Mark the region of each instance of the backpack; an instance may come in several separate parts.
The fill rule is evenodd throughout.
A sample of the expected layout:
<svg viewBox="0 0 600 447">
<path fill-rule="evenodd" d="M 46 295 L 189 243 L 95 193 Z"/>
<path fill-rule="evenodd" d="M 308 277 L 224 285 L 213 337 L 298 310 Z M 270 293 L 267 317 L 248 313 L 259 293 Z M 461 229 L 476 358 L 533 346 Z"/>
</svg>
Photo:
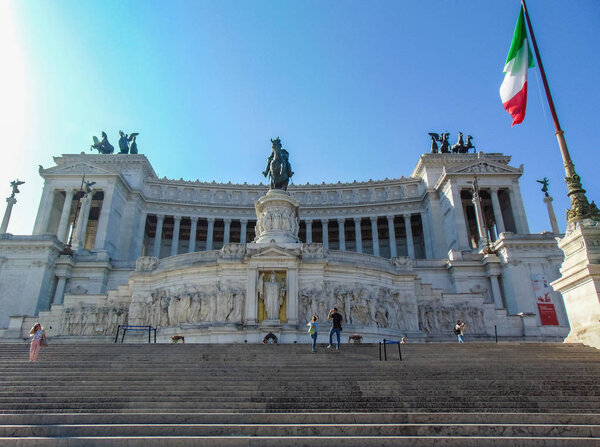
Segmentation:
<svg viewBox="0 0 600 447">
<path fill-rule="evenodd" d="M 456 335 L 460 335 L 461 332 L 460 329 L 456 328 L 454 330 L 454 334 Z"/>
</svg>

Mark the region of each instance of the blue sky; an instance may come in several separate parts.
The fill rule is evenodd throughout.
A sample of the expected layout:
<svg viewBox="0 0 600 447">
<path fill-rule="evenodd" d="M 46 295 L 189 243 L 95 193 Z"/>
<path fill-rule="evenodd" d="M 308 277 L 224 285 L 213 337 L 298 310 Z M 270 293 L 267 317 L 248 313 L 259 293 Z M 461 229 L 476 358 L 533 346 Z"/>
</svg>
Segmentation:
<svg viewBox="0 0 600 447">
<path fill-rule="evenodd" d="M 429 132 L 450 131 L 453 144 L 459 131 L 473 135 L 478 150 L 510 154 L 513 166 L 526 165 L 521 187 L 532 233 L 551 229 L 536 179 L 548 177 L 561 230 L 565 228 L 564 211 L 568 205 L 562 163 L 537 69 L 530 72 L 528 113 L 523 124 L 512 128 L 497 94 L 519 9 L 518 0 L 331 1 L 327 0 L 183 1 L 6 0 L 0 3 L 0 52 L 4 60 L 1 76 L 0 126 L 6 163 L 0 165 L 0 195 L 8 196 L 13 178 L 25 180 L 8 231 L 17 234 L 30 234 L 43 187 L 37 166 L 51 167 L 53 155 L 88 152 L 92 137 L 105 130 L 116 147 L 119 130 L 139 132 L 138 145 L 160 176 L 177 179 L 259 184 L 272 137 L 280 136 L 295 170 L 294 183 L 313 183 L 392 178 L 410 175 L 421 153 L 430 151 Z M 600 1 L 528 0 L 528 5 L 559 116 L 574 161 L 590 198 L 600 200 L 596 151 L 600 105 Z"/>
</svg>

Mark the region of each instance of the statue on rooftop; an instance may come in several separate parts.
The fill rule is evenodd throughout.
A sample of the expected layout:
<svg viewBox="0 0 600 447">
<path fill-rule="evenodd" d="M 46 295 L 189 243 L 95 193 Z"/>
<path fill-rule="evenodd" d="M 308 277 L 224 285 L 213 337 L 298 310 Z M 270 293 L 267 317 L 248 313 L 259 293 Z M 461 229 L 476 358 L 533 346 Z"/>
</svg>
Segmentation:
<svg viewBox="0 0 600 447">
<path fill-rule="evenodd" d="M 476 150 L 474 145 L 473 145 L 471 140 L 474 138 L 470 135 L 467 135 L 467 137 L 465 145 L 464 144 L 465 153 L 468 153 L 469 149 L 473 149 L 475 153 Z"/>
<path fill-rule="evenodd" d="M 266 169 L 262 173 L 266 178 L 268 174 L 270 178 L 270 189 L 278 189 L 287 190 L 289 181 L 294 174 L 294 173 L 291 169 L 291 165 L 289 161 L 289 154 L 287 150 L 283 149 L 279 137 L 275 139 L 271 139 L 272 145 L 272 152 L 268 158 Z"/>
<path fill-rule="evenodd" d="M 127 153 L 137 154 L 137 145 L 135 141 L 136 136 L 140 133 L 132 133 L 128 135 L 123 132 L 120 129 L 119 134 L 120 135 L 119 142 L 119 146 L 120 150 L 119 154 L 129 154 Z M 131 147 L 130 145 L 131 142 Z"/>
<path fill-rule="evenodd" d="M 459 137 L 457 143 L 452 146 L 451 148 L 451 152 L 454 153 L 464 153 L 466 152 L 464 148 L 465 148 L 463 137 L 463 133 L 459 131 Z"/>
<path fill-rule="evenodd" d="M 97 149 L 99 153 L 104 154 L 112 154 L 114 151 L 114 147 L 109 143 L 107 138 L 107 134 L 103 131 L 101 134 L 102 138 L 100 141 L 96 136 L 93 136 L 93 140 L 94 142 L 91 146 L 91 150 Z"/>
</svg>

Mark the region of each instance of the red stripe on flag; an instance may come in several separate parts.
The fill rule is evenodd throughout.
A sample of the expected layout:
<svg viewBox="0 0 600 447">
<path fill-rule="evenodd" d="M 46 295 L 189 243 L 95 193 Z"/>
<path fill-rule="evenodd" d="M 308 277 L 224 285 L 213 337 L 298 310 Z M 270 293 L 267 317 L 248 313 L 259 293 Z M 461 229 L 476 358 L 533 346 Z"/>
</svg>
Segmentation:
<svg viewBox="0 0 600 447">
<path fill-rule="evenodd" d="M 525 117 L 526 108 L 527 104 L 527 82 L 525 82 L 522 89 L 514 96 L 508 101 L 503 104 L 505 109 L 513 118 L 513 122 L 510 127 L 522 123 Z"/>
</svg>

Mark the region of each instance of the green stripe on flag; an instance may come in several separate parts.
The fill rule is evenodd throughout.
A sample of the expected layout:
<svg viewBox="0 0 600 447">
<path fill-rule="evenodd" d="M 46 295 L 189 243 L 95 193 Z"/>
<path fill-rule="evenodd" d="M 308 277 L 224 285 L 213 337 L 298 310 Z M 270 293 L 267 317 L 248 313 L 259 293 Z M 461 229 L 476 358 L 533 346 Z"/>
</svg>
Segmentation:
<svg viewBox="0 0 600 447">
<path fill-rule="evenodd" d="M 524 42 L 527 38 L 527 34 L 524 17 L 524 12 L 521 6 L 520 12 L 509 51 L 506 62 L 507 63 L 516 57 L 517 53 L 521 48 Z M 535 65 L 533 58 L 533 55 L 531 51 L 528 43 L 527 42 L 528 48 L 529 61 L 528 67 L 534 67 Z"/>
</svg>

